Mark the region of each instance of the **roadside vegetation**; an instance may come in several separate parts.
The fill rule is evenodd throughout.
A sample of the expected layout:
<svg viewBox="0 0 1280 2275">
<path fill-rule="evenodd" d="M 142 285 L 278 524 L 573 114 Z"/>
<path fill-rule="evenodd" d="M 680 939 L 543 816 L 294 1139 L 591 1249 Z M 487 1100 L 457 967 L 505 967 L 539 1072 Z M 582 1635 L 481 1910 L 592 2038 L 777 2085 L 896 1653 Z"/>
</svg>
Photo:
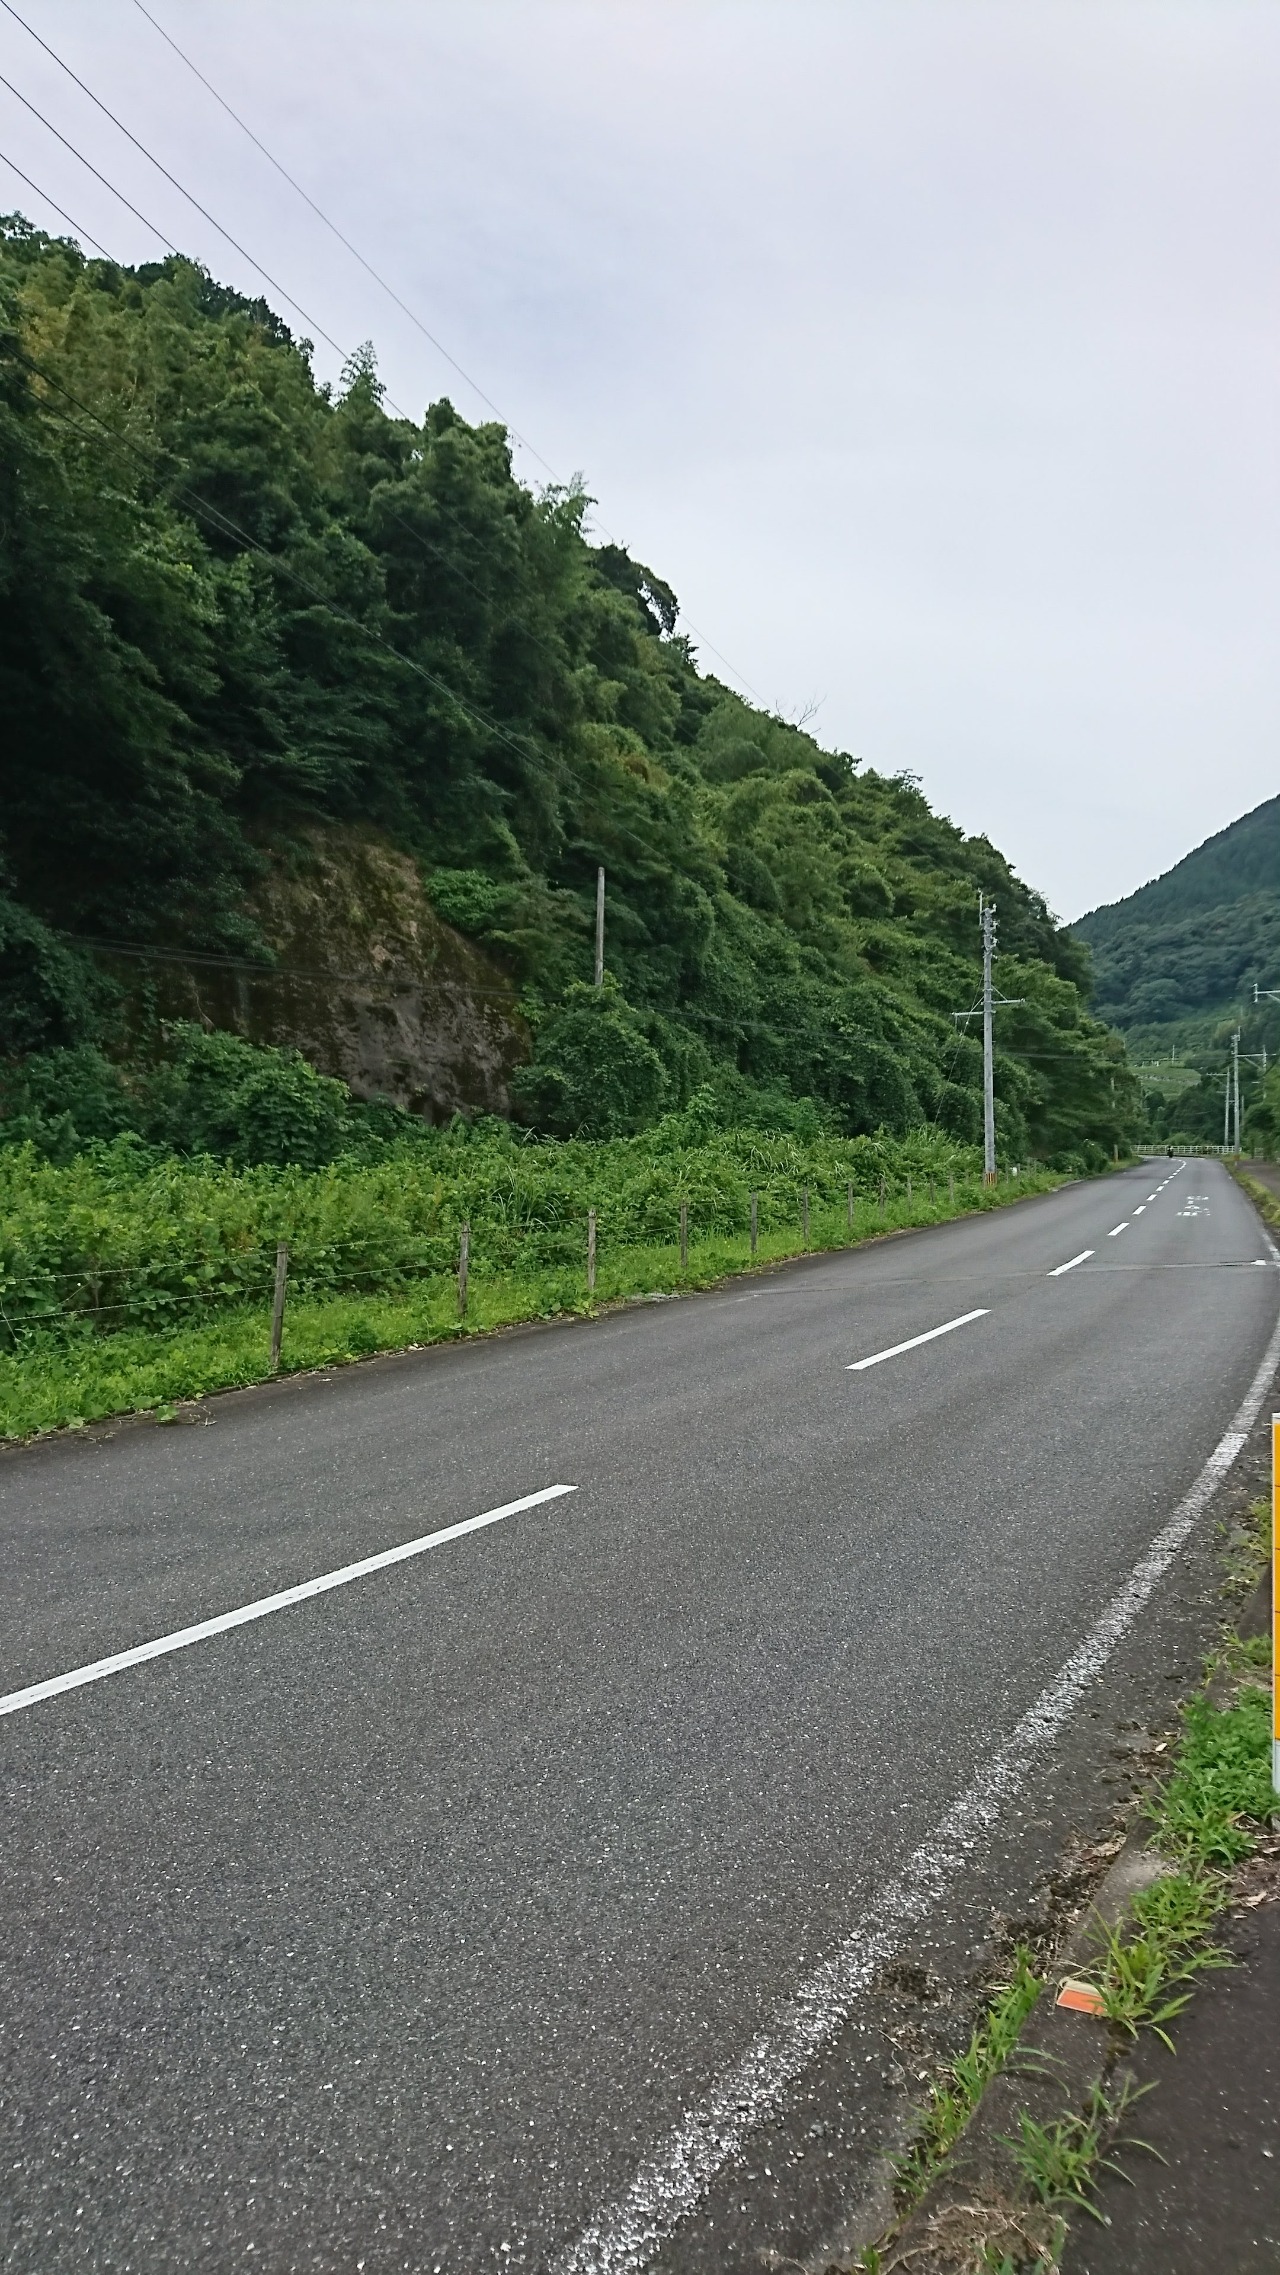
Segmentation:
<svg viewBox="0 0 1280 2275">
<path fill-rule="evenodd" d="M 1062 1181 L 1033 1168 L 984 1190 L 978 1152 L 925 1129 L 906 1139 L 837 1137 L 817 1124 L 782 1132 L 723 1123 L 709 1093 L 636 1139 L 539 1142 L 500 1120 L 434 1130 L 415 1122 L 387 1137 L 366 1123 L 345 1153 L 317 1168 L 175 1155 L 126 1133 L 52 1161 L 31 1142 L 0 1148 L 0 1433 L 12 1437 L 136 1408 L 167 1410 L 184 1398 L 261 1379 L 269 1369 L 269 1326 L 278 1241 L 289 1243 L 289 1281 L 281 1367 L 287 1372 L 574 1311 L 619 1298 L 707 1285 L 750 1264 L 753 1195 L 758 1264 L 996 1205 Z M 467 1309 L 460 1317 L 457 1271 L 462 1226 L 470 1244 Z M 588 1210 L 596 1211 L 596 1286 L 587 1290 Z"/>
<path fill-rule="evenodd" d="M 974 2028 L 967 2050 L 935 2079 L 898 2177 L 899 2229 L 856 2261 L 857 2275 L 883 2275 L 912 2265 L 958 2275 L 1056 2275 L 1066 2245 L 1068 2216 L 1097 2217 L 1093 2190 L 1104 2171 L 1119 2171 L 1118 2152 L 1148 2147 L 1130 2128 L 1141 2096 L 1123 2070 L 1124 2053 L 1146 2031 L 1173 2050 L 1177 2023 L 1203 1975 L 1233 1964 L 1214 1931 L 1237 1892 L 1232 1876 L 1254 1853 L 1277 1813 L 1271 1775 L 1270 1636 L 1240 1637 L 1229 1628 L 1207 1667 L 1205 1689 L 1186 1702 L 1169 1770 L 1150 1791 L 1144 1815 L 1166 1870 L 1133 1898 L 1117 1925 L 1093 1919 L 1090 1961 L 1073 1969 L 1073 1979 L 1093 1993 L 1109 2028 L 1098 2070 L 1082 2102 L 1051 2117 L 1018 2109 L 1012 2133 L 999 2138 L 1009 2185 L 999 2202 L 932 2200 L 988 2084 L 1002 2071 L 1045 2078 L 1057 2074 L 1043 2053 L 1021 2044 L 1024 2027 L 1054 1975 L 1038 1952 L 1020 1945 Z M 1259 1501 L 1228 1550 L 1228 1588 L 1239 1595 L 1256 1585 L 1270 1558 L 1270 1509 Z"/>
<path fill-rule="evenodd" d="M 806 1099 L 840 1136 L 932 1128 L 964 1146 L 981 1139 L 981 1046 L 967 1012 L 980 986 L 977 893 L 995 895 L 999 912 L 997 1119 L 1002 1158 L 1101 1169 L 1133 1129 L 1138 1098 L 1119 1037 L 1088 1014 L 1088 955 L 993 846 L 934 813 L 912 776 L 884 777 L 702 671 L 668 584 L 617 545 L 592 543 L 585 489 L 526 489 L 499 424 L 468 425 L 445 400 L 410 420 L 387 405 L 371 346 L 353 357 L 337 390 L 316 383 L 308 350 L 264 301 L 241 297 L 183 258 L 123 269 L 11 217 L 0 225 L 0 658 L 6 729 L 0 753 L 0 1059 L 15 1079 L 0 1115 L 74 1124 L 83 1138 L 166 1121 L 164 999 L 180 973 L 191 1017 L 220 971 L 232 968 L 225 1019 L 255 1041 L 253 997 L 233 1013 L 234 976 L 273 969 L 269 883 L 304 872 L 326 830 L 367 829 L 416 863 L 434 912 L 518 989 L 534 1053 L 513 1084 L 516 1117 L 547 1136 L 615 1138 L 640 1133 L 709 1085 L 736 1119 L 772 1122 Z M 591 988 L 597 864 L 608 877 L 607 985 Z"/>
</svg>

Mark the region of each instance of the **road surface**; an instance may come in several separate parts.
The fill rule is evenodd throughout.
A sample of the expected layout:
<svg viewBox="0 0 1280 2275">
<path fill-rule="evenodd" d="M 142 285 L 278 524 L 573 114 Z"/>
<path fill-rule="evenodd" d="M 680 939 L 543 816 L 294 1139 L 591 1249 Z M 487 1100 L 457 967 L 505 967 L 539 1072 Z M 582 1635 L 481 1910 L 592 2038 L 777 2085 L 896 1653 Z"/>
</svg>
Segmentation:
<svg viewBox="0 0 1280 2275">
<path fill-rule="evenodd" d="M 795 2095 L 809 2055 L 859 1998 L 875 1919 L 928 1911 L 931 1887 L 965 1867 L 943 1849 L 997 1758 L 1002 1808 L 1057 1725 L 1026 1734 L 1026 1715 L 1101 1619 L 1233 1420 L 1277 1326 L 1278 1278 L 1267 1236 L 1220 1164 L 1160 1162 L 993 1214 L 793 1266 L 710 1294 L 352 1369 L 210 1403 L 204 1422 L 40 1445 L 0 1459 L 0 1688 L 7 1697 L 559 1485 L 568 1491 L 232 1627 L 14 1707 L 0 1723 L 5 1799 L 0 1881 L 0 2236 L 7 2270 L 442 2270 L 678 2267 L 695 2219 L 757 2115 Z"/>
</svg>

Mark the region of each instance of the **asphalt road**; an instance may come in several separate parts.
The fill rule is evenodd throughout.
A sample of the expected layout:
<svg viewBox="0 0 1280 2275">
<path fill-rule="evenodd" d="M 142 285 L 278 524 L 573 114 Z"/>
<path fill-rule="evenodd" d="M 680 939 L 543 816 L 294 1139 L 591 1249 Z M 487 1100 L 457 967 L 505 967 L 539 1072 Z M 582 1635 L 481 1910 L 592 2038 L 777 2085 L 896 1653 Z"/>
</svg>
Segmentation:
<svg viewBox="0 0 1280 2275">
<path fill-rule="evenodd" d="M 1255 1214 L 1218 1164 L 1152 1165 L 990 1216 L 809 1262 L 705 1296 L 384 1362 L 211 1403 L 202 1424 L 45 1445 L 0 1459 L 0 1690 L 9 1693 L 555 1484 L 577 1490 L 292 1607 L 13 1713 L 0 1723 L 5 1795 L 0 1887 L 0 2238 L 7 2270 L 464 2269 L 559 2266 L 595 2221 L 607 2266 L 609 2207 L 826 1956 L 1007 1735 L 1121 1585 L 1232 1419 L 1277 1321 L 1277 1277 Z M 852 1364 L 974 1311 L 983 1315 L 859 1372 Z"/>
</svg>

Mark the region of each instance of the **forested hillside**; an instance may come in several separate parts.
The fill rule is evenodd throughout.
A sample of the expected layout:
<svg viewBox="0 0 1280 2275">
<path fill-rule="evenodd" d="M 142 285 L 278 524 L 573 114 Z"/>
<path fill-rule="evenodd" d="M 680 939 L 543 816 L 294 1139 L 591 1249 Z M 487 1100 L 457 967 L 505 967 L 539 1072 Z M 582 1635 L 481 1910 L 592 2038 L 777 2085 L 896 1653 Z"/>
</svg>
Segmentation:
<svg viewBox="0 0 1280 2275">
<path fill-rule="evenodd" d="M 270 966 L 276 947 L 262 916 L 264 877 L 353 828 L 414 860 L 436 916 L 519 991 L 534 1054 L 509 1085 L 517 1113 L 544 1133 L 626 1134 L 703 1091 L 726 1119 L 823 1122 L 843 1134 L 924 1126 L 970 1141 L 980 1133 L 979 1039 L 950 1016 L 975 1001 L 978 888 L 998 898 L 1003 992 L 1024 1002 L 999 1016 L 999 1134 L 1005 1155 L 1101 1162 L 1130 1125 L 1134 1095 L 1117 1039 L 1086 1014 L 1087 956 L 993 848 L 934 814 L 911 779 L 886 779 L 739 697 L 699 668 L 668 586 L 617 546 L 590 543 L 581 491 L 532 493 L 514 478 L 506 435 L 435 402 L 419 426 L 387 413 L 370 350 L 329 391 L 278 317 L 180 260 L 124 271 L 10 219 L 0 245 L 1 684 L 6 732 L 0 750 L 0 1049 L 10 1129 L 68 1142 L 133 1125 L 157 1142 L 244 1152 L 224 1112 L 228 1084 L 258 1096 L 259 1159 L 288 1148 L 241 1042 L 222 1055 L 162 1022 L 145 984 L 121 987 L 121 950 L 162 949 L 209 970 Z M 608 870 L 608 987 L 590 989 L 596 863 Z M 349 1142 L 352 1110 L 330 1099 L 324 1152 Z"/>
<path fill-rule="evenodd" d="M 1206 841 L 1167 872 L 1122 901 L 1091 912 L 1071 928 L 1094 952 L 1095 1010 L 1126 1033 L 1137 1056 L 1152 1057 L 1213 1047 L 1216 1029 L 1251 1003 L 1254 983 L 1264 988 L 1280 986 L 1280 799 L 1271 799 Z"/>
</svg>

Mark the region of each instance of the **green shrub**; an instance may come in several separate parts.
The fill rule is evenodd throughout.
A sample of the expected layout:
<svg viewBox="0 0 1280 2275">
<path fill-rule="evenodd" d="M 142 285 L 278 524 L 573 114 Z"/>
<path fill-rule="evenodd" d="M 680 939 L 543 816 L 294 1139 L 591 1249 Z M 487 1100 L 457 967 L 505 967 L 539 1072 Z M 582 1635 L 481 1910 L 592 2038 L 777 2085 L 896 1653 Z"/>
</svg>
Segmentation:
<svg viewBox="0 0 1280 2275">
<path fill-rule="evenodd" d="M 579 982 L 568 989 L 563 1002 L 538 1024 L 534 1063 L 517 1071 L 511 1086 L 517 1105 L 537 1127 L 559 1137 L 612 1138 L 634 1134 L 658 1119 L 668 1095 L 668 1074 L 641 1021 L 609 979 L 599 990 Z"/>
</svg>

